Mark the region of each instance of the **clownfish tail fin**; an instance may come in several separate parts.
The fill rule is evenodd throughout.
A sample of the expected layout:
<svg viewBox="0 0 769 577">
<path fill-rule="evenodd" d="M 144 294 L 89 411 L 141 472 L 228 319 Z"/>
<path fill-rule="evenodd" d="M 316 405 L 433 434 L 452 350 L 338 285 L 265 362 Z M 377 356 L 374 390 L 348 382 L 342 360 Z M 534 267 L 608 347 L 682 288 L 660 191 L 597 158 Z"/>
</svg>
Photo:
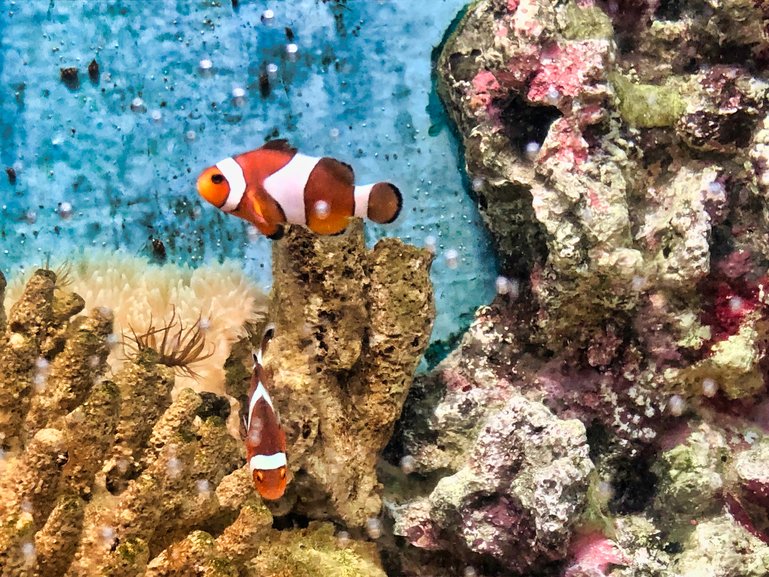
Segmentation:
<svg viewBox="0 0 769 577">
<path fill-rule="evenodd" d="M 356 216 L 364 216 L 373 221 L 380 224 L 388 224 L 394 221 L 399 215 L 401 211 L 403 202 L 402 195 L 398 188 L 393 184 L 385 182 L 380 182 L 372 185 L 358 186 L 355 187 L 356 210 Z M 365 214 L 360 214 L 358 210 L 365 206 Z M 359 201 L 361 206 L 358 205 Z"/>
</svg>

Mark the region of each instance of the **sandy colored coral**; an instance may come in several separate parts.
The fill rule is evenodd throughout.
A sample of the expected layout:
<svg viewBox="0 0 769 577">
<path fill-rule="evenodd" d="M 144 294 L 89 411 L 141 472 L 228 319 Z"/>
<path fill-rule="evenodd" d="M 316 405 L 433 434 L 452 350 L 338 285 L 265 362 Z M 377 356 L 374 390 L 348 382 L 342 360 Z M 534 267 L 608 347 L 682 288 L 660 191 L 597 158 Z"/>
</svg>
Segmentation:
<svg viewBox="0 0 769 577">
<path fill-rule="evenodd" d="M 363 527 L 368 518 L 377 516 L 381 508 L 380 489 L 375 470 L 378 455 L 389 439 L 412 380 L 413 373 L 428 341 L 434 313 L 429 271 L 432 255 L 395 239 L 383 239 L 370 251 L 365 248 L 361 223 L 353 221 L 345 234 L 335 237 L 319 237 L 297 226 L 288 232 L 284 240 L 274 245 L 273 265 L 274 283 L 273 307 L 277 333 L 265 359 L 267 368 L 273 371 L 272 397 L 282 414 L 288 437 L 289 466 L 295 476 L 289 487 L 289 499 L 296 499 L 295 510 L 316 518 L 334 518 L 352 526 Z"/>
<path fill-rule="evenodd" d="M 264 540 L 285 542 L 308 552 L 320 540 L 305 532 L 283 533 L 272 530 L 272 516 L 253 489 L 241 441 L 231 435 L 226 426 L 230 403 L 211 394 L 183 387 L 172 401 L 173 370 L 158 363 L 158 355 L 151 349 L 123 362 L 120 368 L 107 375 L 106 363 L 112 319 L 103 308 L 76 317 L 76 307 L 56 305 L 80 300 L 57 286 L 54 272 L 43 270 L 35 272 L 8 316 L 8 322 L 0 338 L 0 354 L 11 361 L 0 367 L 0 397 L 14 400 L 3 405 L 4 438 L 0 472 L 0 568 L 1 577 L 68 577 L 162 575 L 189 575 L 192 570 L 208 576 L 256 575 L 251 567 L 252 559 L 276 565 L 279 549 L 261 550 Z M 376 551 L 370 546 L 351 544 L 348 550 L 334 551 L 330 525 L 317 531 L 326 540 L 319 557 L 344 559 L 357 575 L 382 575 Z M 328 562 L 304 563 L 306 575 L 328 575 Z M 53 312 L 69 309 L 70 316 Z"/>
</svg>

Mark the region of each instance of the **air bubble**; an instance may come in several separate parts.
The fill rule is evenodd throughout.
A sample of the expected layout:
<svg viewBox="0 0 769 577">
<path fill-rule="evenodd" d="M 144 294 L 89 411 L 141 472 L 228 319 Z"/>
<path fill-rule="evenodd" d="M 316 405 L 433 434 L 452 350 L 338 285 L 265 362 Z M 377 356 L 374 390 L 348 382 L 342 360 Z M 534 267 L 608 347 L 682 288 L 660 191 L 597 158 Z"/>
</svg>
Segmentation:
<svg viewBox="0 0 769 577">
<path fill-rule="evenodd" d="M 62 219 L 68 219 L 72 216 L 73 210 L 71 203 L 64 201 L 59 203 L 57 211 L 59 215 Z"/>
<path fill-rule="evenodd" d="M 466 566 L 463 572 L 463 577 L 477 577 L 478 574 L 474 567 L 470 566 Z"/>
<path fill-rule="evenodd" d="M 337 128 L 331 128 L 329 132 L 329 134 L 332 139 L 336 139 L 339 137 L 340 133 L 339 129 Z"/>
<path fill-rule="evenodd" d="M 472 180 L 472 187 L 473 191 L 478 192 L 479 192 L 483 189 L 485 182 L 485 180 L 481 177 L 474 177 Z"/>
<path fill-rule="evenodd" d="M 507 278 L 503 276 L 498 276 L 495 281 L 495 287 L 497 294 L 501 295 L 505 295 L 510 293 L 511 285 L 511 281 Z"/>
<path fill-rule="evenodd" d="M 210 319 L 206 318 L 201 318 L 198 323 L 198 327 L 200 331 L 205 331 L 211 328 L 211 323 Z"/>
<path fill-rule="evenodd" d="M 368 536 L 372 539 L 378 539 L 382 534 L 382 524 L 380 520 L 376 518 L 369 518 L 366 522 L 366 529 Z"/>
<path fill-rule="evenodd" d="M 186 131 L 184 136 L 186 141 L 191 142 L 195 140 L 196 138 L 196 132 L 193 130 L 189 130 L 187 131 Z"/>
<path fill-rule="evenodd" d="M 210 59 L 206 58 L 200 60 L 199 65 L 199 70 L 201 74 L 207 76 L 212 74 L 213 68 L 213 63 Z"/>
<path fill-rule="evenodd" d="M 286 45 L 286 50 L 287 54 L 292 55 L 296 54 L 298 51 L 298 45 L 294 43 L 290 43 Z"/>
<path fill-rule="evenodd" d="M 271 79 L 273 79 L 277 76 L 278 68 L 277 64 L 273 63 L 268 63 L 266 67 L 266 71 L 268 75 Z"/>
<path fill-rule="evenodd" d="M 24 220 L 29 224 L 33 224 L 36 222 L 37 218 L 37 212 L 33 210 L 29 210 L 25 212 Z"/>
<path fill-rule="evenodd" d="M 328 202 L 321 200 L 314 203 L 313 208 L 316 216 L 320 219 L 324 219 L 328 217 L 330 213 L 331 208 Z"/>
<path fill-rule="evenodd" d="M 177 457 L 173 456 L 173 457 L 169 458 L 167 464 L 167 472 L 169 477 L 173 478 L 179 475 L 182 470 L 182 466 L 181 462 Z"/>
<path fill-rule="evenodd" d="M 458 265 L 459 255 L 457 250 L 453 249 L 449 249 L 445 252 L 444 257 L 448 268 L 452 269 L 456 269 Z"/>
<path fill-rule="evenodd" d="M 142 98 L 136 97 L 131 101 L 130 108 L 133 112 L 138 113 L 143 113 L 147 111 L 146 106 Z"/>
<path fill-rule="evenodd" d="M 150 112 L 150 116 L 153 121 L 156 122 L 160 122 L 162 119 L 162 112 L 159 110 L 155 109 Z"/>
<path fill-rule="evenodd" d="M 101 527 L 99 531 L 102 542 L 104 548 L 110 549 L 114 543 L 116 535 L 115 529 L 110 526 L 106 525 Z"/>
<path fill-rule="evenodd" d="M 677 417 L 682 415 L 686 409 L 687 405 L 686 400 L 679 395 L 673 395 L 669 400 L 668 405 L 668 409 L 671 415 Z"/>
<path fill-rule="evenodd" d="M 206 496 L 210 493 L 210 489 L 211 489 L 209 481 L 205 479 L 200 479 L 196 481 L 196 488 L 197 492 L 201 495 Z"/>
<path fill-rule="evenodd" d="M 408 475 L 414 472 L 416 465 L 416 459 L 410 455 L 406 455 L 401 458 L 400 463 L 400 467 L 404 474 Z"/>
<path fill-rule="evenodd" d="M 21 546 L 21 551 L 24 561 L 25 565 L 29 566 L 34 564 L 36 560 L 36 548 L 33 542 L 24 542 Z"/>
<path fill-rule="evenodd" d="M 237 106 L 241 106 L 245 103 L 246 91 L 243 87 L 235 87 L 232 91 L 233 104 Z"/>
<path fill-rule="evenodd" d="M 535 160 L 540 150 L 540 145 L 535 142 L 529 142 L 525 148 L 525 152 L 526 158 L 530 161 Z"/>
<path fill-rule="evenodd" d="M 342 530 L 337 533 L 337 538 L 340 546 L 343 547 L 347 546 L 350 542 L 350 534 L 346 531 Z"/>
<path fill-rule="evenodd" d="M 702 394 L 706 397 L 711 398 L 715 396 L 718 390 L 718 383 L 714 379 L 710 378 L 705 378 L 702 382 Z"/>
<path fill-rule="evenodd" d="M 552 104 L 557 103 L 561 96 L 561 94 L 559 90 L 552 85 L 548 90 L 546 96 L 548 102 Z"/>
<path fill-rule="evenodd" d="M 425 238 L 424 244 L 427 250 L 434 254 L 437 252 L 437 240 L 434 236 L 430 235 Z"/>
<path fill-rule="evenodd" d="M 733 312 L 740 312 L 743 307 L 743 299 L 737 296 L 733 296 L 729 301 L 729 309 Z"/>
<path fill-rule="evenodd" d="M 273 10 L 269 9 L 265 9 L 261 15 L 261 19 L 263 23 L 269 23 L 273 20 L 275 15 Z"/>
</svg>

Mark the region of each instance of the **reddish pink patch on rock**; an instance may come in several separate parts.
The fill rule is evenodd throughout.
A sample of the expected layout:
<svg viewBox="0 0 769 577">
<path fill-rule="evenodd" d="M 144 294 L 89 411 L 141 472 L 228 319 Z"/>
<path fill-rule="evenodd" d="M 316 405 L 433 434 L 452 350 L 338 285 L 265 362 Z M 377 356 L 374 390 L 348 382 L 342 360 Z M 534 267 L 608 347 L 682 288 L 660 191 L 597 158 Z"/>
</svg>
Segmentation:
<svg viewBox="0 0 769 577">
<path fill-rule="evenodd" d="M 548 135 L 541 148 L 538 162 L 545 162 L 549 160 L 554 160 L 578 168 L 587 160 L 589 152 L 588 144 L 582 136 L 581 132 L 570 124 L 566 118 L 558 118 L 551 126 Z"/>
<path fill-rule="evenodd" d="M 519 0 L 507 0 L 507 4 L 506 6 L 508 11 L 512 13 L 516 11 L 519 3 Z"/>
<path fill-rule="evenodd" d="M 476 93 L 486 93 L 491 91 L 500 89 L 500 85 L 492 72 L 484 70 L 476 74 L 472 81 L 473 87 Z"/>
<path fill-rule="evenodd" d="M 599 533 L 592 533 L 576 537 L 571 544 L 570 549 L 573 561 L 565 570 L 564 577 L 570 577 L 580 575 L 605 575 L 610 565 L 627 565 L 630 561 L 626 555 L 619 550 L 615 543 Z"/>
<path fill-rule="evenodd" d="M 607 46 L 604 41 L 590 40 L 561 45 L 555 44 L 548 47 L 542 53 L 537 71 L 530 84 L 527 98 L 533 102 L 550 103 L 552 99 L 552 91 L 556 90 L 560 96 L 574 97 L 589 91 L 591 85 L 604 81 L 605 68 L 604 62 Z"/>
</svg>

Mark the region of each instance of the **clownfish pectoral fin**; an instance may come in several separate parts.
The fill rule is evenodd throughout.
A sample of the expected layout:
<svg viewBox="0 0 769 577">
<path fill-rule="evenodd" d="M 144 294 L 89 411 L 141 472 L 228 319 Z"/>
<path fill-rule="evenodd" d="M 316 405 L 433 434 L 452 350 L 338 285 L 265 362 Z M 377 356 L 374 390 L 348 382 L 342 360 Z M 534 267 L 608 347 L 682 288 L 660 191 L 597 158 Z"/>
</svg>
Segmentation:
<svg viewBox="0 0 769 577">
<path fill-rule="evenodd" d="M 291 153 L 296 152 L 296 148 L 292 147 L 286 139 L 274 139 L 266 142 L 261 148 L 267 150 L 272 150 Z"/>
<path fill-rule="evenodd" d="M 355 205 L 355 216 L 367 218 L 379 224 L 389 224 L 397 218 L 402 209 L 402 194 L 396 186 L 390 183 L 381 182 L 370 185 L 356 186 L 354 191 Z"/>
</svg>

